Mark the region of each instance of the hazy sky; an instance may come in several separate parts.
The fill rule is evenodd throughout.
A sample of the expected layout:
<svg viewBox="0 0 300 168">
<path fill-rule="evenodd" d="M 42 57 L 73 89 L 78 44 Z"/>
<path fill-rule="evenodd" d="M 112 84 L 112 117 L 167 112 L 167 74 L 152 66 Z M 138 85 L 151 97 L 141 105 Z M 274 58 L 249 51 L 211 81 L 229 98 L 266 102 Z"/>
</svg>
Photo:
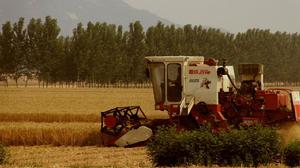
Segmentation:
<svg viewBox="0 0 300 168">
<path fill-rule="evenodd" d="M 254 28 L 271 29 L 271 31 L 275 31 L 300 32 L 300 0 L 123 0 L 135 8 L 147 10 L 159 16 L 167 19 L 171 21 L 182 25 L 189 24 L 203 25 L 222 28 L 232 32 L 239 32 L 247 30 L 249 28 Z"/>
</svg>

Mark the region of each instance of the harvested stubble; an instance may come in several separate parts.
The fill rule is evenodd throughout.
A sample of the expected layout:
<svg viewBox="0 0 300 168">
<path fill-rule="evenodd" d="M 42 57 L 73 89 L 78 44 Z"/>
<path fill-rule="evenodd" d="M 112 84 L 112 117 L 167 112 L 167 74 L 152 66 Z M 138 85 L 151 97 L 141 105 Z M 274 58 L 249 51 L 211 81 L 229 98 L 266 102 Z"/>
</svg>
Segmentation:
<svg viewBox="0 0 300 168">
<path fill-rule="evenodd" d="M 22 145 L 26 146 L 41 145 L 66 146 L 82 146 L 101 145 L 101 137 L 99 131 L 99 124 L 91 123 L 43 123 L 21 122 L 2 122 L 0 126 L 0 141 L 7 145 Z"/>
<path fill-rule="evenodd" d="M 136 168 L 141 167 L 154 167 L 147 153 L 146 148 L 142 147 L 131 148 L 97 147 L 92 146 L 86 147 L 57 147 L 43 146 L 23 147 L 19 147 L 14 146 L 8 148 L 11 154 L 10 160 L 4 167 L 9 167 L 13 168 L 18 167 L 80 167 L 121 167 L 119 168 L 128 167 L 132 167 Z M 285 168 L 284 164 L 272 164 L 264 166 L 258 166 L 264 168 Z M 205 166 L 195 165 L 184 166 L 184 167 L 195 168 L 200 168 Z M 216 164 L 212 167 L 218 167 Z"/>
<path fill-rule="evenodd" d="M 43 146 L 23 147 L 15 146 L 9 148 L 11 154 L 11 158 L 9 162 L 5 167 L 121 167 L 153 167 L 152 163 L 147 155 L 146 149 L 143 147 L 132 148 L 98 147 L 93 146 L 85 147 L 57 147 Z"/>
</svg>

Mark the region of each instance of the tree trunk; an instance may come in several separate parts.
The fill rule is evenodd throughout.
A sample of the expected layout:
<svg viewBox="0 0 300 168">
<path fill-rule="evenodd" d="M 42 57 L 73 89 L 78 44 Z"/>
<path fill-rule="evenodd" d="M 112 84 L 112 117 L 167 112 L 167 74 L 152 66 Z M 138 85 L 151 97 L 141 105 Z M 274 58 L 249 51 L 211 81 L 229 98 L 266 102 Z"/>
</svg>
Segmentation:
<svg viewBox="0 0 300 168">
<path fill-rule="evenodd" d="M 18 88 L 18 78 L 15 78 L 16 87 Z"/>
<path fill-rule="evenodd" d="M 27 88 L 28 82 L 28 77 L 26 77 L 25 84 L 25 88 Z"/>
<path fill-rule="evenodd" d="M 5 77 L 6 87 L 8 87 L 8 79 L 9 78 Z"/>
</svg>

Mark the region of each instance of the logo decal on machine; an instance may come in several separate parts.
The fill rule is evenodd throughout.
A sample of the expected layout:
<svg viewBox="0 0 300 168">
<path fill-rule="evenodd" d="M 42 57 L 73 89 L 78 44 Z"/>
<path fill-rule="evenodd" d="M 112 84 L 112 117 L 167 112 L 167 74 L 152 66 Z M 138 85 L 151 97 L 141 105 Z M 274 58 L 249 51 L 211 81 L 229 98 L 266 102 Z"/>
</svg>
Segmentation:
<svg viewBox="0 0 300 168">
<path fill-rule="evenodd" d="M 209 84 L 211 84 L 211 80 L 210 82 L 207 78 L 203 78 L 202 82 L 201 83 L 201 87 L 200 85 L 201 88 L 204 87 L 207 89 L 210 89 Z"/>
<path fill-rule="evenodd" d="M 190 79 L 189 82 L 192 83 L 199 83 L 199 79 Z"/>
<path fill-rule="evenodd" d="M 196 70 L 198 69 L 195 70 L 191 69 L 190 71 L 189 69 L 189 74 L 194 74 L 205 75 L 209 75 L 210 73 L 210 71 L 208 70 Z"/>
</svg>

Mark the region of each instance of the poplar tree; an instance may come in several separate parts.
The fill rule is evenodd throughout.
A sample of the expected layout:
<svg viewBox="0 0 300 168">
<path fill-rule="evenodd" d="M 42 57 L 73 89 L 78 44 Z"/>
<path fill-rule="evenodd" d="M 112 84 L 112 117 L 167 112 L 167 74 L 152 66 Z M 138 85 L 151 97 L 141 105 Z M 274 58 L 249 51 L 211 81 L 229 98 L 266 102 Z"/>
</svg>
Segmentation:
<svg viewBox="0 0 300 168">
<path fill-rule="evenodd" d="M 137 82 L 141 82 L 145 80 L 144 69 L 145 65 L 144 62 L 143 64 L 146 51 L 145 40 L 145 36 L 142 25 L 141 25 L 139 21 L 130 24 L 129 28 L 128 39 L 128 46 L 127 55 L 129 70 L 129 80 Z"/>
</svg>

